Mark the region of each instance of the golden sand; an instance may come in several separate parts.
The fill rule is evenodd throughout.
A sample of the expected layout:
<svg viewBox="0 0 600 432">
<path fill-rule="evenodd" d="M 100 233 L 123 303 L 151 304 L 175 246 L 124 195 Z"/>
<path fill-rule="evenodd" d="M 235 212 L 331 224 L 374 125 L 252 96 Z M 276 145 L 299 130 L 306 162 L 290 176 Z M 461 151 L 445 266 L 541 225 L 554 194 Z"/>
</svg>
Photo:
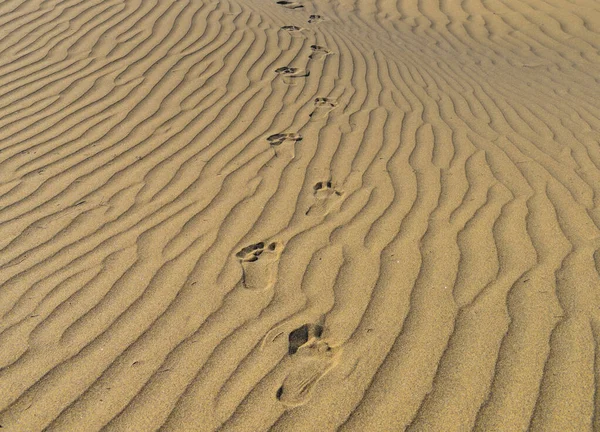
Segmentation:
<svg viewBox="0 0 600 432">
<path fill-rule="evenodd" d="M 600 33 L 600 1 L 587 0 L 3 0 L 0 11 L 0 428 L 12 432 L 164 431 L 325 432 L 600 431 Z"/>
</svg>

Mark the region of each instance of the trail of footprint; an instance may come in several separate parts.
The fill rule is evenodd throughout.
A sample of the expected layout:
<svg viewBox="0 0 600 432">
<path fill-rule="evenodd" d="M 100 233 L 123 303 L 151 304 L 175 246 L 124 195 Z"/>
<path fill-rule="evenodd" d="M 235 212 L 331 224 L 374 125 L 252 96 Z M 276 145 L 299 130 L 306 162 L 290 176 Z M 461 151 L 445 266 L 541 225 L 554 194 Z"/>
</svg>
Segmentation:
<svg viewBox="0 0 600 432">
<path fill-rule="evenodd" d="M 317 60 L 321 60 L 328 56 L 333 54 L 334 53 L 325 47 L 320 45 L 311 45 L 310 48 L 312 52 L 309 56 L 309 59 Z"/>
<path fill-rule="evenodd" d="M 290 373 L 289 373 L 276 393 L 276 398 L 284 405 L 291 408 L 305 404 L 310 398 L 318 382 L 339 363 L 342 352 L 342 347 L 333 348 L 321 338 L 323 327 L 317 324 L 306 324 L 288 334 L 289 345 L 288 352 L 290 356 L 294 356 L 295 362 Z"/>
<path fill-rule="evenodd" d="M 293 67 L 287 66 L 276 68 L 275 73 L 282 76 L 284 83 L 289 84 L 296 84 L 295 80 L 299 78 L 304 78 L 310 76 L 310 71 L 304 69 Z"/>
<path fill-rule="evenodd" d="M 324 21 L 324 19 L 321 15 L 313 14 L 314 15 L 310 15 L 309 18 L 308 23 L 313 24 L 319 23 L 323 21 Z"/>
<path fill-rule="evenodd" d="M 288 9 L 298 9 L 303 8 L 305 7 L 301 4 L 297 2 L 285 0 L 279 0 L 281 1 L 277 1 L 276 3 Z"/>
<path fill-rule="evenodd" d="M 316 215 L 322 217 L 328 214 L 340 203 L 343 192 L 334 188 L 331 181 L 324 182 L 317 182 L 313 188 L 314 190 L 315 203 L 306 211 L 306 215 Z"/>
<path fill-rule="evenodd" d="M 247 246 L 240 250 L 236 255 L 240 262 L 243 270 L 243 284 L 246 289 L 257 291 L 263 291 L 272 288 L 275 284 L 277 280 L 278 264 L 283 248 L 283 243 L 275 241 L 265 246 L 265 242 L 261 242 Z"/>
<path fill-rule="evenodd" d="M 335 99 L 323 97 L 315 98 L 314 105 L 315 107 L 313 111 L 310 115 L 311 120 L 319 120 L 325 118 L 330 111 L 337 107 L 338 103 Z"/>
</svg>

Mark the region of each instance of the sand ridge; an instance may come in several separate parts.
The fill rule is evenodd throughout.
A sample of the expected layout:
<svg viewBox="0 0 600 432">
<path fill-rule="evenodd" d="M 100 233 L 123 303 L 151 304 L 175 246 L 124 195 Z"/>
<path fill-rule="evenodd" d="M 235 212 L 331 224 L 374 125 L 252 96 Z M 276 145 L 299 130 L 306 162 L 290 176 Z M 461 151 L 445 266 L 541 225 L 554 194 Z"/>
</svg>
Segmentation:
<svg viewBox="0 0 600 432">
<path fill-rule="evenodd" d="M 8 0 L 0 3 L 0 356 L 0 426 L 6 431 L 468 431 L 599 431 L 598 370 L 600 257 L 600 6 L 593 0 L 394 1 L 230 0 Z"/>
</svg>

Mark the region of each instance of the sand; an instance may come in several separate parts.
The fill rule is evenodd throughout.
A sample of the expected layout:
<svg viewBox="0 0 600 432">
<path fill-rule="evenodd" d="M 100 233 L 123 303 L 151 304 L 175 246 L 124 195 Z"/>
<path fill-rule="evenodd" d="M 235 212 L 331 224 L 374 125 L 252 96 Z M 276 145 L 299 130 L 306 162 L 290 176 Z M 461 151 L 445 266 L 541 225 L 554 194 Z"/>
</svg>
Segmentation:
<svg viewBox="0 0 600 432">
<path fill-rule="evenodd" d="M 339 431 L 343 432 L 436 431 L 600 431 L 600 2 L 593 0 L 5 0 L 0 3 L 0 421 L 1 431 Z"/>
</svg>

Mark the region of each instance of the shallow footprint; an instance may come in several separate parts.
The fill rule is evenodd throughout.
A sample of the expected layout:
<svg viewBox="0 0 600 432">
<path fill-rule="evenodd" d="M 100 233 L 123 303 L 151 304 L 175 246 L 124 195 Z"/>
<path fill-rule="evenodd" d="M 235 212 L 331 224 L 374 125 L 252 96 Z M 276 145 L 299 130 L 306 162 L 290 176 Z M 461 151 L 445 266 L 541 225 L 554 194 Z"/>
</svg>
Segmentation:
<svg viewBox="0 0 600 432">
<path fill-rule="evenodd" d="M 327 116 L 328 113 L 335 108 L 338 104 L 335 99 L 322 97 L 320 98 L 316 98 L 314 102 L 315 107 L 313 111 L 310 115 L 311 120 L 319 120 Z"/>
<path fill-rule="evenodd" d="M 245 247 L 235 254 L 240 262 L 243 270 L 243 274 L 242 278 L 244 287 L 250 290 L 259 291 L 263 291 L 272 288 L 275 284 L 277 279 L 278 263 L 280 257 L 283 249 L 283 243 L 275 241 L 267 245 L 263 242 L 256 243 Z"/>
<path fill-rule="evenodd" d="M 281 1 L 277 1 L 276 3 L 286 8 L 291 9 L 299 9 L 304 7 L 303 5 L 297 2 L 285 0 L 279 0 Z"/>
<path fill-rule="evenodd" d="M 313 14 L 315 15 L 310 15 L 309 18 L 308 23 L 313 24 L 318 23 L 323 21 L 325 19 L 320 15 L 319 15 Z"/>
<path fill-rule="evenodd" d="M 297 79 L 302 78 L 308 77 L 310 75 L 310 71 L 303 69 L 287 66 L 276 68 L 275 73 L 282 76 L 284 83 L 289 84 L 295 84 Z"/>
<path fill-rule="evenodd" d="M 271 146 L 278 146 L 286 141 L 290 141 L 297 142 L 303 139 L 302 135 L 295 133 L 277 133 L 267 137 L 267 141 L 269 142 Z"/>
<path fill-rule="evenodd" d="M 326 47 L 318 45 L 311 45 L 310 48 L 312 52 L 309 56 L 309 59 L 317 60 L 321 60 L 322 59 L 329 55 L 333 54 L 334 53 L 326 48 Z"/>
<path fill-rule="evenodd" d="M 301 36 L 302 33 L 301 33 L 304 29 L 304 28 L 297 26 L 293 25 L 289 25 L 287 26 L 280 27 L 282 28 L 280 29 L 286 31 L 291 34 L 289 35 L 296 36 Z"/>
<path fill-rule="evenodd" d="M 295 355 L 295 360 L 298 362 L 292 366 L 292 370 L 284 380 L 281 386 L 276 393 L 277 399 L 284 405 L 291 408 L 305 404 L 310 398 L 318 382 L 338 364 L 341 356 L 342 348 L 333 348 L 323 341 L 318 339 L 311 343 L 300 347 Z"/>
<path fill-rule="evenodd" d="M 325 182 L 317 182 L 313 188 L 314 190 L 315 203 L 306 211 L 306 215 L 312 215 L 325 216 L 340 202 L 343 192 L 339 191 L 333 187 L 332 181 L 327 181 Z"/>
<path fill-rule="evenodd" d="M 266 138 L 274 152 L 277 158 L 280 154 L 285 155 L 293 159 L 295 156 L 295 145 L 290 145 L 282 146 L 281 150 L 278 149 L 279 146 L 286 142 L 293 142 L 293 143 L 301 141 L 303 138 L 301 134 L 295 133 L 277 133 Z"/>
</svg>

